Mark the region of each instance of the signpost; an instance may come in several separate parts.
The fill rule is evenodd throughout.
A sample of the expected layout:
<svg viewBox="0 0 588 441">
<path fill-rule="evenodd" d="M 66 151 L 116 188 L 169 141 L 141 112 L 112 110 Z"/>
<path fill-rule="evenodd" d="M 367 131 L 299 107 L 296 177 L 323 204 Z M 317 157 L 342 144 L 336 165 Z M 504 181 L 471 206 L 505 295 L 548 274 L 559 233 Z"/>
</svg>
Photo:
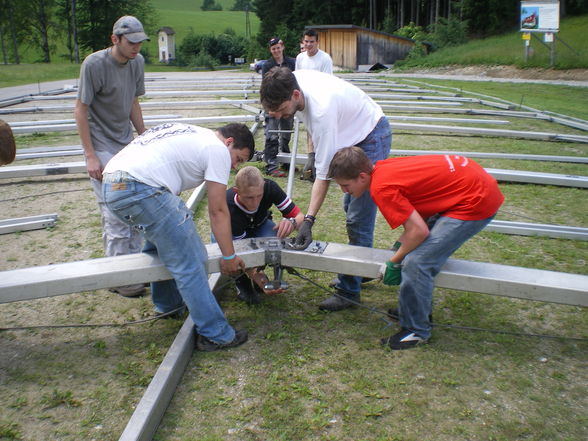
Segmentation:
<svg viewBox="0 0 588 441">
<path fill-rule="evenodd" d="M 521 1 L 520 28 L 525 46 L 524 58 L 525 64 L 528 60 L 531 48 L 530 45 L 532 33 L 544 33 L 544 43 L 534 35 L 537 39 L 549 49 L 550 53 L 550 66 L 555 65 L 555 35 L 559 30 L 559 14 L 560 9 L 558 0 L 542 0 L 537 1 Z"/>
</svg>

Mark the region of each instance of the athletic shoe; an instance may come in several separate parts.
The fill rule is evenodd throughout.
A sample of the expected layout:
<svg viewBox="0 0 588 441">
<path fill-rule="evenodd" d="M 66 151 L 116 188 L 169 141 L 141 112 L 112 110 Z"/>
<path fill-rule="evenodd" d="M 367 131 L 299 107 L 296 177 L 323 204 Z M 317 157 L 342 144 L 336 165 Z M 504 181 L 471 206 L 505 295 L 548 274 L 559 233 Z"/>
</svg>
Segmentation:
<svg viewBox="0 0 588 441">
<path fill-rule="evenodd" d="M 268 176 L 269 175 L 273 177 L 286 177 L 287 175 L 288 174 L 279 169 L 275 169 L 273 170 L 268 172 Z"/>
<path fill-rule="evenodd" d="M 413 332 L 402 327 L 401 331 L 394 335 L 393 336 L 381 339 L 381 344 L 389 346 L 392 350 L 400 350 L 409 349 L 414 347 L 418 345 L 426 344 L 429 340 L 420 337 Z"/>
<path fill-rule="evenodd" d="M 213 341 L 201 335 L 197 335 L 195 345 L 196 349 L 201 351 L 210 352 L 219 350 L 223 349 L 227 349 L 239 346 L 244 343 L 248 340 L 248 334 L 245 329 L 241 329 L 236 331 L 234 339 L 230 342 L 225 344 L 213 342 Z"/>
<path fill-rule="evenodd" d="M 360 303 L 360 293 L 350 294 L 345 292 L 341 290 L 337 290 L 336 294 L 326 299 L 319 305 L 319 309 L 323 311 L 333 312 L 355 307 L 356 303 Z"/>
<path fill-rule="evenodd" d="M 139 297 L 145 295 L 146 293 L 145 285 L 143 283 L 137 284 L 118 287 L 113 288 L 109 289 L 109 291 L 120 295 L 124 297 Z"/>
</svg>

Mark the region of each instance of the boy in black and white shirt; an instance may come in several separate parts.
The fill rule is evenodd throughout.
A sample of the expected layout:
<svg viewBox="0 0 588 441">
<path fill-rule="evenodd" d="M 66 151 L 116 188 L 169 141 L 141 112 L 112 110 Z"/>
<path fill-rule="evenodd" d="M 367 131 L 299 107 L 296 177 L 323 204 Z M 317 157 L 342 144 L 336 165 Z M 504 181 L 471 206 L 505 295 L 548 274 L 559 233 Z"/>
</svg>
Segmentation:
<svg viewBox="0 0 588 441">
<path fill-rule="evenodd" d="M 281 239 L 288 236 L 301 225 L 304 217 L 299 208 L 273 180 L 264 179 L 257 167 L 247 166 L 239 170 L 235 179 L 235 186 L 227 190 L 226 194 L 231 220 L 233 240 L 257 237 L 269 237 L 276 236 Z M 262 291 L 267 294 L 276 294 L 282 290 L 268 290 L 264 289 L 265 284 L 269 282 L 268 277 L 259 269 L 250 269 L 247 273 L 236 279 L 238 297 L 249 303 L 259 303 L 260 299 L 256 288 L 252 287 L 251 280 Z M 277 207 L 283 217 L 277 224 L 272 220 L 271 206 Z"/>
</svg>

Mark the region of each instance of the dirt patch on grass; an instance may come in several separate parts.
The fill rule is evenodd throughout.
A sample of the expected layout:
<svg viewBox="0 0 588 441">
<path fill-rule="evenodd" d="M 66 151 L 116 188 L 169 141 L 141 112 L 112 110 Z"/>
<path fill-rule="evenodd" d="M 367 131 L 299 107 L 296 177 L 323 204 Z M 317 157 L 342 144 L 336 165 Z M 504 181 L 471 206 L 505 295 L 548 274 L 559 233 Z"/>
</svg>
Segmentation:
<svg viewBox="0 0 588 441">
<path fill-rule="evenodd" d="M 588 69 L 575 69 L 563 70 L 544 68 L 536 68 L 520 69 L 513 66 L 445 66 L 445 67 L 422 69 L 414 69 L 405 72 L 420 74 L 446 75 L 459 76 L 469 76 L 495 78 L 510 79 L 545 80 L 584 81 L 588 81 Z"/>
<path fill-rule="evenodd" d="M 331 315 L 319 313 L 316 306 L 326 295 L 318 288 L 288 275 L 291 288 L 287 296 L 273 297 L 256 309 L 236 301 L 232 289 L 221 300 L 231 322 L 249 329 L 251 341 L 238 350 L 194 356 L 156 439 L 219 439 L 240 440 L 279 439 L 434 439 L 439 440 L 492 439 L 585 439 L 586 380 L 581 370 L 586 360 L 585 344 L 515 338 L 437 330 L 434 343 L 422 351 L 395 354 L 378 347 L 379 338 L 395 332 L 376 316 L 361 309 Z M 117 440 L 182 322 L 167 320 L 134 327 L 76 328 L 0 332 L 0 438 L 19 440 Z M 0 212 L 3 219 L 57 212 L 59 219 L 54 228 L 0 236 L 2 243 L 0 271 L 102 257 L 101 227 L 97 206 L 86 175 L 0 180 Z M 436 320 L 476 326 L 586 336 L 586 314 L 577 308 L 547 304 L 539 308 L 526 302 L 439 290 L 435 296 Z M 153 313 L 150 298 L 128 299 L 100 290 L 21 303 L 0 304 L 0 327 L 24 325 L 121 322 L 139 319 Z M 496 235 L 477 238 L 464 246 L 458 258 L 534 266 L 533 254 L 555 256 L 565 270 L 585 268 L 584 261 L 575 264 L 563 242 L 529 239 L 523 241 Z M 313 233 L 319 241 L 346 242 L 340 194 L 332 188 Z M 382 309 L 393 306 L 396 293 L 373 281 L 365 290 L 365 302 Z M 379 217 L 376 235 L 378 248 L 387 248 L 397 237 Z M 296 201 L 305 210 L 311 185 L 297 182 Z M 196 216 L 202 238 L 208 242 L 209 230 L 205 209 L 199 209 Z M 173 109 L 184 116 L 234 112 L 215 110 Z M 395 133 L 395 147 L 409 146 L 410 136 Z M 530 217 L 546 213 L 531 199 L 528 203 Z M 313 273 L 311 277 L 325 287 L 332 274 Z M 80 161 L 81 157 L 28 161 L 40 163 Z M 77 137 L 63 137 L 63 145 L 79 144 Z M 493 71 L 470 70 L 469 75 L 491 75 Z M 522 200 L 511 188 L 510 205 Z M 70 116 L 53 114 L 36 119 L 58 119 Z M 585 215 L 567 216 L 584 224 Z M 45 145 L 42 136 L 29 145 Z M 257 150 L 264 148 L 260 133 Z M 286 178 L 277 180 L 285 189 Z"/>
</svg>

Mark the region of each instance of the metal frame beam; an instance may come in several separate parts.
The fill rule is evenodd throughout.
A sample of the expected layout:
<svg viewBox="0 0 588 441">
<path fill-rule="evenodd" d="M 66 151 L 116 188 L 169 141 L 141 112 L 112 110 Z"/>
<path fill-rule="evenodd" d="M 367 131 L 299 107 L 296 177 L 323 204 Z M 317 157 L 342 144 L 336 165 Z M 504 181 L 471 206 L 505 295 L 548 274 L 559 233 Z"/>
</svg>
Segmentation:
<svg viewBox="0 0 588 441">
<path fill-rule="evenodd" d="M 569 175 L 535 172 L 486 168 L 486 171 L 493 176 L 499 181 L 528 183 L 549 185 L 566 186 L 582 188 L 588 188 L 588 177 L 582 176 Z M 290 163 L 290 154 L 280 153 L 277 156 L 278 161 L 282 163 Z M 296 156 L 295 164 L 305 164 L 307 155 L 300 154 Z M 437 152 L 431 152 L 428 154 L 434 154 Z M 1 178 L 1 169 L 0 176 Z"/>
<path fill-rule="evenodd" d="M 0 220 L 0 234 L 7 234 L 15 232 L 35 230 L 53 227 L 58 218 L 58 214 L 47 214 L 45 215 L 41 215 L 26 217 Z"/>
<path fill-rule="evenodd" d="M 151 119 L 145 120 L 145 126 L 149 127 L 168 122 L 178 122 L 192 124 L 229 123 L 236 122 L 249 122 L 256 121 L 259 117 L 256 115 L 234 115 L 232 116 L 206 117 L 185 117 L 157 119 Z M 55 125 L 53 124 L 45 125 L 38 125 L 22 127 L 16 127 L 11 130 L 16 134 L 44 132 L 78 131 L 75 123 Z"/>
<path fill-rule="evenodd" d="M 531 236 L 539 236 L 587 241 L 588 239 L 588 228 L 577 227 L 560 225 L 542 224 L 520 222 L 504 221 L 495 219 L 490 224 L 485 227 L 485 231 L 499 232 L 505 234 Z"/>
<path fill-rule="evenodd" d="M 477 152 L 466 152 L 431 150 L 407 150 L 393 149 L 392 151 L 395 156 L 412 156 L 436 154 L 444 154 L 465 156 L 471 158 L 482 158 L 503 159 L 526 160 L 538 161 L 557 162 L 584 163 L 588 163 L 588 157 L 561 156 L 547 155 L 525 154 L 499 153 Z"/>
<path fill-rule="evenodd" d="M 0 272 L 0 303 L 28 300 L 137 283 L 166 280 L 171 277 L 166 268 L 156 256 L 143 253 Z M 436 286 L 473 292 L 525 299 L 582 306 L 588 306 L 588 276 L 494 264 L 454 260 L 449 260 L 435 280 Z M 305 251 L 295 251 L 279 248 L 281 266 L 292 267 L 375 278 L 381 277 L 385 267 L 384 263 L 390 258 L 392 251 L 332 243 L 315 242 Z M 277 238 L 258 238 L 234 242 L 236 251 L 248 267 L 262 266 L 269 263 L 267 250 L 275 246 Z M 208 273 L 219 273 L 221 252 L 217 244 L 208 244 Z"/>
</svg>

